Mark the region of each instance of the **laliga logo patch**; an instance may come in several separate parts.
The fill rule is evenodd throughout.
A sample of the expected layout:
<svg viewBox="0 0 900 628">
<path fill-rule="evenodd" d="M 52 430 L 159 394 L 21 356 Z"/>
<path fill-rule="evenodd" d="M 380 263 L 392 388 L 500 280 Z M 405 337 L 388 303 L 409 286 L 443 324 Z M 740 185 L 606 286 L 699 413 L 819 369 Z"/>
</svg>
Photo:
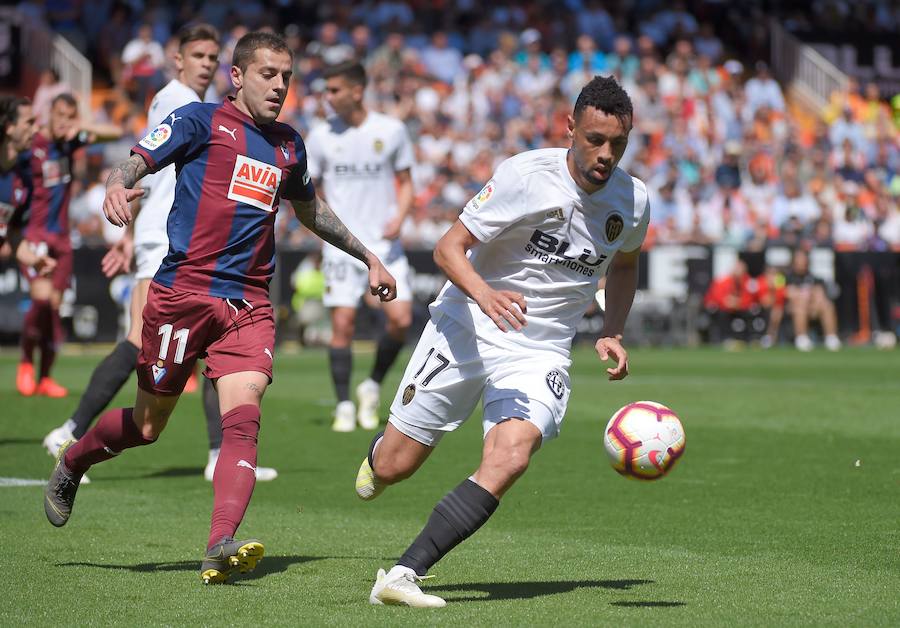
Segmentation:
<svg viewBox="0 0 900 628">
<path fill-rule="evenodd" d="M 140 141 L 139 145 L 149 150 L 155 150 L 167 142 L 172 137 L 172 129 L 170 125 L 165 123 L 163 123 L 158 126 Z"/>
<path fill-rule="evenodd" d="M 240 202 L 269 212 L 273 211 L 274 201 L 281 182 L 282 172 L 279 167 L 238 154 L 227 195 L 228 199 Z"/>
<path fill-rule="evenodd" d="M 489 200 L 494 191 L 495 183 L 493 179 L 490 179 L 487 183 L 477 195 L 472 199 L 471 204 L 474 209 L 479 209 L 480 206 Z"/>
<path fill-rule="evenodd" d="M 152 376 L 153 374 L 154 383 L 159 384 L 160 382 L 165 376 L 168 370 L 163 366 L 165 364 L 160 360 L 158 360 L 157 363 L 151 366 Z"/>
<path fill-rule="evenodd" d="M 607 241 L 611 243 L 617 239 L 621 234 L 624 228 L 624 221 L 621 215 L 617 214 L 612 214 L 607 219 L 605 225 L 605 234 Z"/>
<path fill-rule="evenodd" d="M 555 369 L 547 373 L 546 378 L 546 383 L 551 391 L 558 400 L 562 399 L 565 388 L 565 381 L 561 372 Z"/>
</svg>

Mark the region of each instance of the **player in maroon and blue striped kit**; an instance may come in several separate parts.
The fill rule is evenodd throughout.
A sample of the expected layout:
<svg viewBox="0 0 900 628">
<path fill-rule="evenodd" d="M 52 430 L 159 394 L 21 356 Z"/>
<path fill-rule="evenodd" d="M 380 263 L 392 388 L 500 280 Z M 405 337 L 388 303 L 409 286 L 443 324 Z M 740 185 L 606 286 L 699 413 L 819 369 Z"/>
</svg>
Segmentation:
<svg viewBox="0 0 900 628">
<path fill-rule="evenodd" d="M 56 267 L 48 277 L 39 277 L 28 267 L 21 268 L 30 281 L 31 307 L 25 317 L 22 339 L 22 359 L 19 365 L 16 380 L 18 391 L 25 396 L 37 394 L 62 398 L 68 391 L 49 376 L 62 335 L 59 307 L 63 293 L 71 281 L 73 257 L 69 233 L 68 209 L 71 191 L 71 171 L 73 155 L 79 148 L 96 141 L 118 139 L 123 134 L 119 128 L 108 125 L 82 125 L 77 118 L 77 101 L 67 92 L 52 99 L 49 126 L 35 135 L 31 145 L 29 169 L 33 187 L 28 225 L 24 237 L 38 253 L 48 255 L 57 261 Z M 37 383 L 34 376 L 33 357 L 34 349 L 40 346 L 41 362 Z"/>
<path fill-rule="evenodd" d="M 44 275 L 52 271 L 56 262 L 45 255 L 40 255 L 21 238 L 21 232 L 27 223 L 31 192 L 30 179 L 26 163 L 22 158 L 36 133 L 35 118 L 30 100 L 12 96 L 1 96 L 0 101 L 0 255 L 5 257 L 14 251 L 17 259 L 22 266 L 31 267 L 38 275 Z"/>
<path fill-rule="evenodd" d="M 317 198 L 308 173 L 304 143 L 292 127 L 276 122 L 291 80 L 292 54 L 282 38 L 266 33 L 249 33 L 235 46 L 231 78 L 237 94 L 220 105 L 195 103 L 175 110 L 134 148 L 131 158 L 114 169 L 108 180 L 104 211 L 111 223 L 121 226 L 132 220 L 128 204 L 143 193 L 133 186 L 143 175 L 175 162 L 177 174 L 174 203 L 168 219 L 169 252 L 152 281 L 143 315 L 142 346 L 138 361 L 138 392 L 134 408 L 110 410 L 76 443 L 63 446 L 45 494 L 45 511 L 51 523 L 60 527 L 68 521 L 80 479 L 91 465 L 113 458 L 124 450 L 154 442 L 164 428 L 197 358 L 206 356 L 206 376 L 215 382 L 222 414 L 223 439 L 213 481 L 214 505 L 206 556 L 200 570 L 204 583 L 224 582 L 234 569 L 252 570 L 265 551 L 260 541 L 233 539 L 254 490 L 261 399 L 272 378 L 274 319 L 267 289 L 274 269 L 274 222 L 280 199 L 290 200 L 298 219 L 319 236 L 367 264 L 371 292 L 386 302 L 396 297 L 396 283 L 380 262 L 346 228 L 323 200 Z"/>
</svg>

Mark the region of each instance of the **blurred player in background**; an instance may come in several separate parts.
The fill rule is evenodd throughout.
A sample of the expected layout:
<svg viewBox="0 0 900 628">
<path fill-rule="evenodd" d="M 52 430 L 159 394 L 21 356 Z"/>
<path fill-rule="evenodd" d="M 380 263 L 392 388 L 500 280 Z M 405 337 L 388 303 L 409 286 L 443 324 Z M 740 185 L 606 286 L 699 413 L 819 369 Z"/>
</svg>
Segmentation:
<svg viewBox="0 0 900 628">
<path fill-rule="evenodd" d="M 423 593 L 417 585 L 435 563 L 488 521 L 503 495 L 527 469 L 531 456 L 547 441 L 558 435 L 569 397 L 570 348 L 577 324 L 592 301 L 600 278 L 606 276 L 604 326 L 595 347 L 601 360 L 614 359 L 617 365 L 607 369 L 611 381 L 628 375 L 628 359 L 620 339 L 637 288 L 639 252 L 649 224 L 649 203 L 645 185 L 616 166 L 625 152 L 633 117 L 631 100 L 614 79 L 597 76 L 582 89 L 568 122 L 571 149 L 551 148 L 523 152 L 503 162 L 479 194 L 469 201 L 459 218 L 437 244 L 434 259 L 449 279 L 431 307 L 431 319 L 417 344 L 393 402 L 386 431 L 374 439 L 359 471 L 355 488 L 362 499 L 375 499 L 385 487 L 410 477 L 428 457 L 443 435 L 464 423 L 482 398 L 484 439 L 481 466 L 437 504 L 421 533 L 387 574 L 379 569 L 369 602 L 434 608 L 446 605 L 443 598 Z"/>
<path fill-rule="evenodd" d="M 11 96 L 0 96 L 0 255 L 6 255 L 14 252 L 18 262 L 24 266 L 32 268 L 37 275 L 43 276 L 53 271 L 56 261 L 45 254 L 41 255 L 22 238 L 22 230 L 27 222 L 31 190 L 27 164 L 22 158 L 30 146 L 37 129 L 31 102 L 26 98 Z"/>
<path fill-rule="evenodd" d="M 237 93 L 221 104 L 193 103 L 177 109 L 133 148 L 131 157 L 111 171 L 103 210 L 109 221 L 121 227 L 131 222 L 130 202 L 144 193 L 134 185 L 145 175 L 175 163 L 177 172 L 175 198 L 168 222 L 169 251 L 152 280 L 143 314 L 143 330 L 138 361 L 138 389 L 135 407 L 110 410 L 79 441 L 62 446 L 44 496 L 45 515 L 55 527 L 68 522 L 80 480 L 91 465 L 111 459 L 127 449 L 153 443 L 163 431 L 197 359 L 206 355 L 205 375 L 215 381 L 222 413 L 223 442 L 214 478 L 214 503 L 209 538 L 200 573 L 203 583 L 223 583 L 235 569 L 252 570 L 265 551 L 259 540 L 234 540 L 254 489 L 261 400 L 272 378 L 275 331 L 269 288 L 275 262 L 275 216 L 281 198 L 292 201 L 297 218 L 313 232 L 366 263 L 371 291 L 387 301 L 396 297 L 395 282 L 380 262 L 344 226 L 326 203 L 317 199 L 307 168 L 304 141 L 290 126 L 277 122 L 292 76 L 292 53 L 282 38 L 259 31 L 242 36 L 234 48 L 231 78 Z"/>
<path fill-rule="evenodd" d="M 129 225 L 128 232 L 113 248 L 103 261 L 102 270 L 110 277 L 130 269 L 133 253 L 136 263 L 136 285 L 132 293 L 129 333 L 96 368 L 74 414 L 61 426 L 51 431 L 44 439 L 45 447 L 53 457 L 67 440 L 80 438 L 123 386 L 135 368 L 141 341 L 142 315 L 151 281 L 169 249 L 166 227 L 167 219 L 175 197 L 176 173 L 173 164 L 141 180 L 147 194 L 141 202 L 135 221 Z M 211 25 L 199 24 L 183 28 L 178 35 L 179 47 L 174 59 L 178 75 L 154 96 L 148 112 L 148 129 L 156 128 L 176 109 L 190 103 L 201 102 L 217 71 L 220 46 L 219 34 Z M 221 421 L 217 397 L 210 381 L 206 380 L 203 399 L 209 439 L 209 454 L 204 476 L 208 481 L 212 481 L 222 439 Z M 264 482 L 277 478 L 275 468 L 257 467 L 257 479 Z"/>
<path fill-rule="evenodd" d="M 356 389 L 359 406 L 355 406 L 349 395 L 352 366 L 351 344 L 354 334 L 357 309 L 367 290 L 367 270 L 363 264 L 328 244 L 323 246 L 323 268 L 326 284 L 323 302 L 331 311 L 332 336 L 329 354 L 331 373 L 338 401 L 332 429 L 341 432 L 353 431 L 357 423 L 365 429 L 376 429 L 379 424 L 380 385 L 402 348 L 412 319 L 412 294 L 409 283 L 409 266 L 399 241 L 402 226 L 411 209 L 413 194 L 411 170 L 414 160 L 413 145 L 401 120 L 367 109 L 363 103 L 367 79 L 363 66 L 353 60 L 325 68 L 325 99 L 335 114 L 309 133 L 309 170 L 339 217 L 366 246 L 382 259 L 398 285 L 398 300 L 380 305 L 386 317 L 386 332 L 378 341 L 374 365 L 370 374 Z"/>
<path fill-rule="evenodd" d="M 73 270 L 73 256 L 70 238 L 68 213 L 72 179 L 72 159 L 76 150 L 92 142 L 116 140 L 123 135 L 122 129 L 112 125 L 82 124 L 78 118 L 78 103 L 70 93 L 57 95 L 52 101 L 48 126 L 36 134 L 31 145 L 29 167 L 33 188 L 30 206 L 30 215 L 25 234 L 26 241 L 40 254 L 47 254 L 58 262 L 49 277 L 36 276 L 32 268 L 23 267 L 23 272 L 30 281 L 31 306 L 25 317 L 21 342 L 22 356 L 18 369 L 16 381 L 18 392 L 26 397 L 36 394 L 52 397 L 65 397 L 68 391 L 52 379 L 50 374 L 63 333 L 59 310 L 63 292 L 69 287 Z M 41 354 L 40 369 L 36 379 L 33 364 L 33 352 L 38 346 Z"/>
</svg>

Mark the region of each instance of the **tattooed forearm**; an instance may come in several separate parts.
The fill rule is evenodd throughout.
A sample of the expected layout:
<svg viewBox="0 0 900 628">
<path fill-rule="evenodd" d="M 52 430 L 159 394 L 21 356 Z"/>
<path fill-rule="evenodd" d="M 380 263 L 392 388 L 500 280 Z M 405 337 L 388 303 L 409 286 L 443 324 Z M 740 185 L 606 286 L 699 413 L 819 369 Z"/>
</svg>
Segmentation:
<svg viewBox="0 0 900 628">
<path fill-rule="evenodd" d="M 368 265 L 368 251 L 360 242 L 346 227 L 324 200 L 317 197 L 310 201 L 291 201 L 298 219 L 315 234 L 324 240 L 362 261 Z"/>
<path fill-rule="evenodd" d="M 114 168 L 108 177 L 106 185 L 108 188 L 114 185 L 121 185 L 126 188 L 130 189 L 150 170 L 141 155 L 131 155 L 129 159 L 121 163 Z"/>
</svg>

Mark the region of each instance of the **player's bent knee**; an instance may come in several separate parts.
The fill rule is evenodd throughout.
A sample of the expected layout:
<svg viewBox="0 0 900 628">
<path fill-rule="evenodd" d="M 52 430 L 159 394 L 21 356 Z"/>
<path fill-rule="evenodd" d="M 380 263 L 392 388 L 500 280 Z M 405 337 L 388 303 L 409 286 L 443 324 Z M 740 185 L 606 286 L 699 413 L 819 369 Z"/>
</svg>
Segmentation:
<svg viewBox="0 0 900 628">
<path fill-rule="evenodd" d="M 482 463 L 482 469 L 489 471 L 494 475 L 501 477 L 507 480 L 512 480 L 517 478 L 524 474 L 528 467 L 530 462 L 530 454 L 527 448 L 521 447 L 495 447 Z"/>
</svg>

